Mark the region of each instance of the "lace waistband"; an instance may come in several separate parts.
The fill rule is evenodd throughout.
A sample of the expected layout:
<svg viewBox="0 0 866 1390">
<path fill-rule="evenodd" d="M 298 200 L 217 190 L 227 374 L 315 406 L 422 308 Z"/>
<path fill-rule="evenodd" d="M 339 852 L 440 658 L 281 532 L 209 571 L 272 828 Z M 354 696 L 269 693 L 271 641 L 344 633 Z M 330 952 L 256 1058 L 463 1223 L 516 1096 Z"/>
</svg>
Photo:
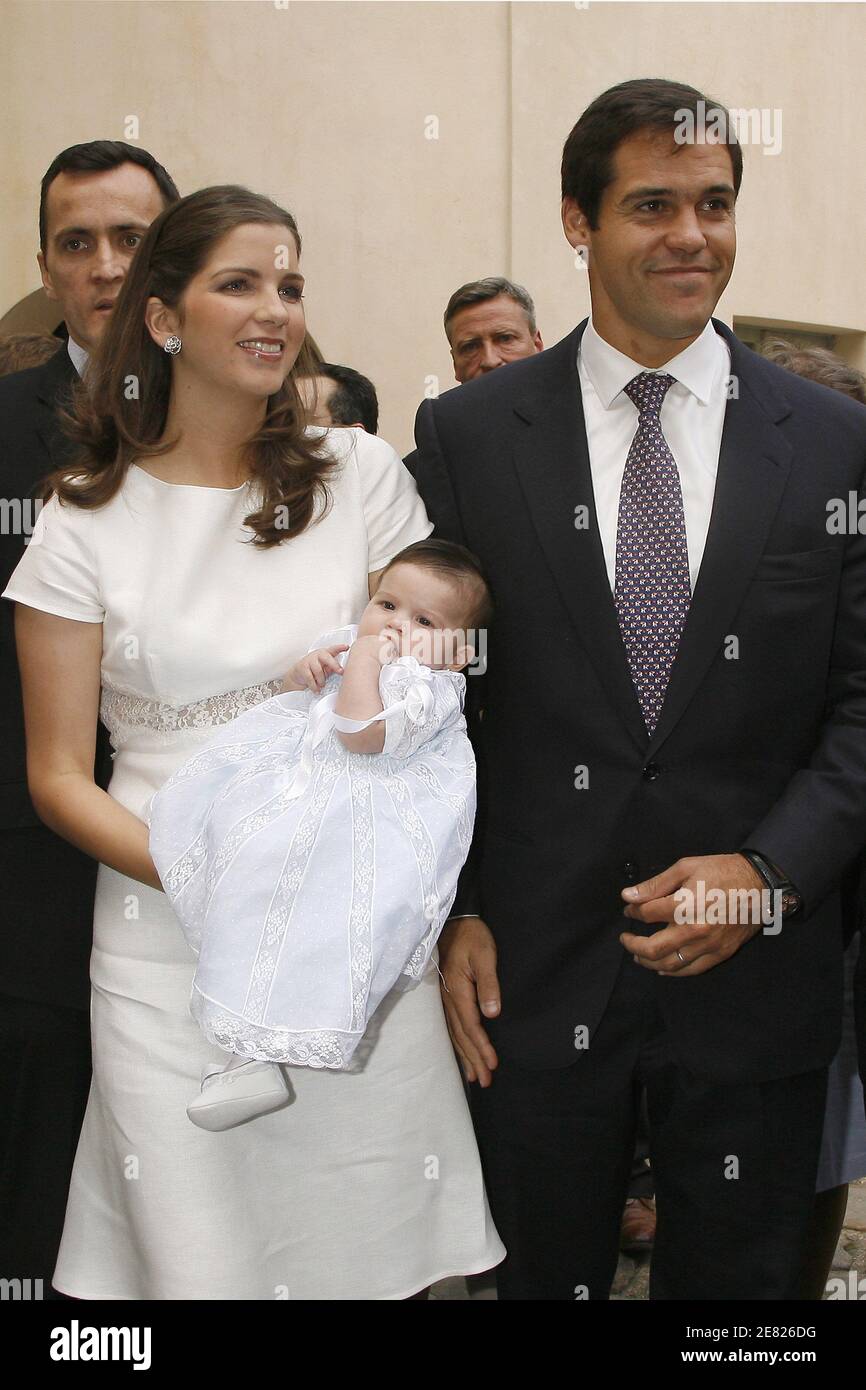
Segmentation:
<svg viewBox="0 0 866 1390">
<path fill-rule="evenodd" d="M 100 718 L 110 734 L 115 751 L 139 730 L 147 730 L 166 739 L 179 732 L 199 730 L 206 731 L 229 722 L 245 711 L 281 692 L 283 682 L 279 678 L 179 706 L 123 691 L 107 682 L 103 683 L 100 704 Z"/>
</svg>

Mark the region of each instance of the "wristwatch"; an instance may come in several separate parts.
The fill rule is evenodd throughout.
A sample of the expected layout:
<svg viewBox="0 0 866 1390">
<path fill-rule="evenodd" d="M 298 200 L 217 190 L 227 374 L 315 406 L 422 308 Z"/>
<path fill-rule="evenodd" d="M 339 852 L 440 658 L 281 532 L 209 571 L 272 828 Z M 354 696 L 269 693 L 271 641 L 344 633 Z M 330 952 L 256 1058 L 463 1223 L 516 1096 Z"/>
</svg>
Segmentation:
<svg viewBox="0 0 866 1390">
<path fill-rule="evenodd" d="M 789 918 L 802 909 L 803 903 L 802 895 L 790 879 L 760 853 L 748 848 L 738 851 L 752 865 L 771 893 L 781 893 L 782 915 L 783 920 Z"/>
</svg>

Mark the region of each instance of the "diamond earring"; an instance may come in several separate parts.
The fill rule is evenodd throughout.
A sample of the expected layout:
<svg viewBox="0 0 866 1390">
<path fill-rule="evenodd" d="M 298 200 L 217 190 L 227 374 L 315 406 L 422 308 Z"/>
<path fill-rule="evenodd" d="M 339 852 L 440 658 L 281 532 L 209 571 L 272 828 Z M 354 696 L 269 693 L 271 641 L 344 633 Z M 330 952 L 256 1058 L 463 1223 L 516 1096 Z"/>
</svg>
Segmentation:
<svg viewBox="0 0 866 1390">
<path fill-rule="evenodd" d="M 164 344 L 164 351 L 172 356 L 176 355 L 180 352 L 182 345 L 182 340 L 174 335 L 169 336 Z"/>
</svg>

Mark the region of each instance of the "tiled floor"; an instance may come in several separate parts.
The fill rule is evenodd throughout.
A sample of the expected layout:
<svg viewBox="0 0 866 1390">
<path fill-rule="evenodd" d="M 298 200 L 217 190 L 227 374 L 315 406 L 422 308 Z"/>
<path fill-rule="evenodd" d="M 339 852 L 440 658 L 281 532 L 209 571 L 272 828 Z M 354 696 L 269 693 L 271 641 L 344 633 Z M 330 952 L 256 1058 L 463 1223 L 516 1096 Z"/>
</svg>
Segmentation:
<svg viewBox="0 0 866 1390">
<path fill-rule="evenodd" d="M 850 1186 L 848 1204 L 843 1231 L 838 1244 L 827 1288 L 826 1298 L 866 1300 L 866 1178 Z"/>
</svg>

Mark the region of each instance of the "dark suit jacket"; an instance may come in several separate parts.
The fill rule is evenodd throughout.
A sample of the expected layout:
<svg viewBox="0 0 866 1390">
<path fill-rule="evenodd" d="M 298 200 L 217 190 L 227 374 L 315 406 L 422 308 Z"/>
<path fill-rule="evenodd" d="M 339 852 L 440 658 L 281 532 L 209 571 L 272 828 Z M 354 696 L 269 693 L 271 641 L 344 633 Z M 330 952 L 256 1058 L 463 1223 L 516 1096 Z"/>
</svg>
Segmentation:
<svg viewBox="0 0 866 1390">
<path fill-rule="evenodd" d="M 480 767 L 481 811 L 454 910 L 481 912 L 497 938 L 503 997 L 501 1018 L 487 1027 L 500 1052 L 531 1066 L 564 1066 L 576 1060 L 575 1027 L 600 1020 L 621 960 L 620 930 L 650 931 L 621 917 L 620 890 L 685 856 L 731 852 L 750 844 L 782 867 L 805 895 L 805 912 L 775 935 L 759 934 L 723 965 L 689 979 L 655 978 L 658 999 L 681 1062 L 699 1075 L 720 1080 L 770 1079 L 823 1066 L 838 1048 L 842 962 L 838 881 L 866 841 L 866 536 L 828 534 L 828 500 L 862 494 L 866 456 L 866 408 L 764 361 L 716 323 L 730 347 L 739 396 L 727 405 L 712 518 L 702 564 L 659 725 L 648 739 L 627 663 L 605 567 L 595 513 L 576 357 L 583 324 L 556 347 L 423 403 L 416 419 L 417 483 L 438 533 L 475 550 L 489 575 L 497 610 L 489 636 L 484 718 L 471 729 Z M 727 636 L 739 639 L 737 659 L 726 657 Z M 578 767 L 588 768 L 588 787 L 575 789 Z M 578 507 L 588 508 L 589 527 L 575 526 Z"/>
<path fill-rule="evenodd" d="M 0 883 L 2 922 L 0 933 L 0 994 L 85 1009 L 89 1004 L 88 966 L 91 942 L 96 863 L 43 826 L 32 805 L 27 787 L 24 724 L 14 636 L 14 604 L 7 600 L 0 603 L 0 718 L 4 735 L 0 745 Z M 0 495 L 5 512 L 0 533 L 0 589 L 4 589 L 26 546 L 18 518 L 31 530 L 37 511 L 28 505 L 45 475 L 64 461 L 68 447 L 55 415 L 56 404 L 67 400 L 77 374 L 64 344 L 54 357 L 42 365 L 0 379 Z M 110 773 L 110 750 L 106 731 L 98 726 L 96 779 L 106 788 Z"/>
</svg>

